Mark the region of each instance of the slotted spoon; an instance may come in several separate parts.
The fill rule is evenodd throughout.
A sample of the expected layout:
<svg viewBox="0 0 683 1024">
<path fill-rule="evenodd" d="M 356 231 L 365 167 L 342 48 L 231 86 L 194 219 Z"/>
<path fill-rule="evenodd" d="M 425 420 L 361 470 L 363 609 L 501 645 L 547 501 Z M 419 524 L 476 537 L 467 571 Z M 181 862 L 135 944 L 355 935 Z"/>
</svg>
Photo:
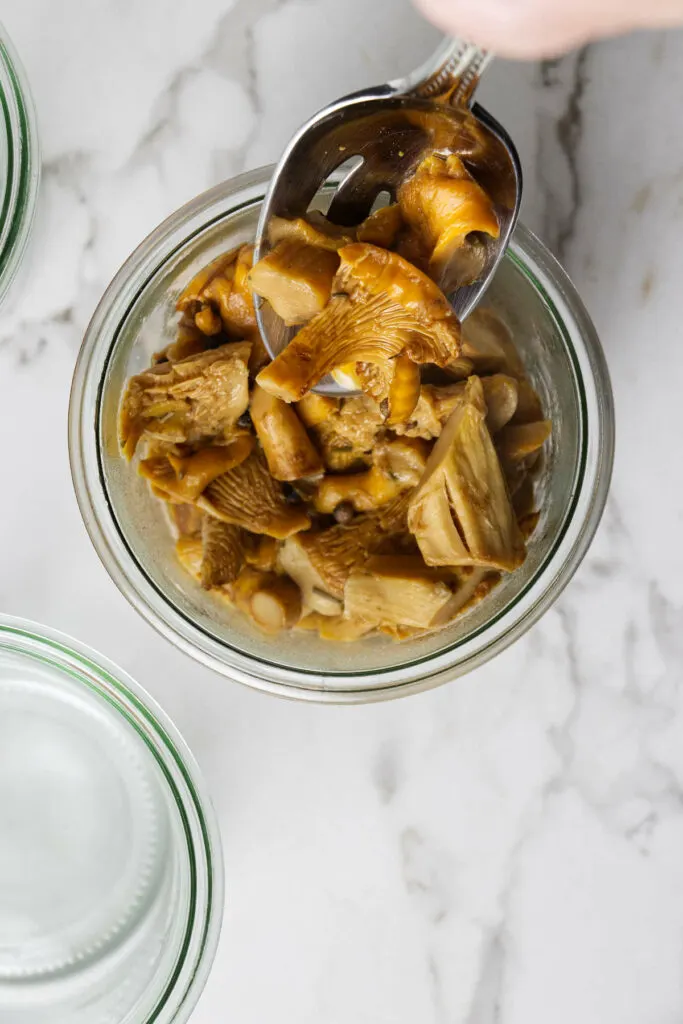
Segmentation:
<svg viewBox="0 0 683 1024">
<path fill-rule="evenodd" d="M 357 225 L 370 213 L 380 196 L 394 202 L 399 186 L 414 170 L 427 151 L 438 150 L 440 137 L 455 149 L 494 202 L 500 225 L 499 238 L 484 237 L 481 273 L 475 283 L 447 293 L 456 314 L 462 321 L 477 305 L 505 251 L 517 219 L 522 193 L 522 174 L 517 150 L 507 132 L 488 112 L 471 100 L 481 75 L 492 55 L 459 39 L 446 40 L 424 65 L 404 78 L 338 99 L 314 115 L 292 138 L 276 168 L 262 208 L 257 234 L 255 260 L 262 258 L 269 250 L 268 229 L 272 216 L 293 218 L 306 215 L 314 202 L 318 210 L 329 199 L 328 218 L 337 225 Z M 287 327 L 267 302 L 255 296 L 256 314 L 265 345 L 272 358 L 281 352 L 297 330 Z M 336 395 L 353 393 L 328 375 L 314 389 L 322 394 Z"/>
</svg>

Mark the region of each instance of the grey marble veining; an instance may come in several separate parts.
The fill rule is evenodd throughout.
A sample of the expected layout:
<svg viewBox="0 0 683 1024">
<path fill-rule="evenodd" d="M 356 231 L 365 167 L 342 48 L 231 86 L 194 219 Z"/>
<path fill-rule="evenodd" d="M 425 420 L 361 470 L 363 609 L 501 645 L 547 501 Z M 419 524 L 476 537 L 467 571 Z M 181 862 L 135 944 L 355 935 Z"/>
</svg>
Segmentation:
<svg viewBox="0 0 683 1024">
<path fill-rule="evenodd" d="M 173 209 L 221 179 L 275 158 L 296 124 L 333 95 L 396 75 L 424 58 L 438 36 L 401 0 L 175 0 L 94 0 L 89 4 L 6 0 L 2 14 L 29 71 L 39 111 L 45 163 L 38 225 L 22 291 L 0 317 L 0 426 L 5 437 L 22 439 L 3 448 L 2 555 L 0 607 L 65 629 L 121 663 L 158 698 L 186 735 L 208 779 L 223 830 L 227 879 L 226 923 L 215 968 L 192 1022 L 390 1024 L 675 1024 L 683 1018 L 683 629 L 683 461 L 680 450 L 683 181 L 683 137 L 678 130 L 683 82 L 683 35 L 676 33 L 617 39 L 541 65 L 494 63 L 480 96 L 517 139 L 527 180 L 523 216 L 567 265 L 602 334 L 616 390 L 618 449 L 612 496 L 595 543 L 570 588 L 530 634 L 491 664 L 447 688 L 394 704 L 346 709 L 286 704 L 228 684 L 175 652 L 141 621 L 114 588 L 88 542 L 71 489 L 64 435 L 70 378 L 81 334 L 107 281 L 139 240 Z"/>
</svg>

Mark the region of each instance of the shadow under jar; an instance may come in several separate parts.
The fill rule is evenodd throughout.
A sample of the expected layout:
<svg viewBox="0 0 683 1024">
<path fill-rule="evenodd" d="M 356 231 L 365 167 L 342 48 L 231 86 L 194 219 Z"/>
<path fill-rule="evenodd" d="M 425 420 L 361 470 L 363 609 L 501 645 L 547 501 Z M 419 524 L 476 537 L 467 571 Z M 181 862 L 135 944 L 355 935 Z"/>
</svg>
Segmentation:
<svg viewBox="0 0 683 1024">
<path fill-rule="evenodd" d="M 128 259 L 108 288 L 89 325 L 75 370 L 70 411 L 70 456 L 77 497 L 90 537 L 113 580 L 140 613 L 173 644 L 225 676 L 284 697 L 332 702 L 358 703 L 400 696 L 441 684 L 479 666 L 523 634 L 556 599 L 579 565 L 596 530 L 606 500 L 613 458 L 613 405 L 608 373 L 597 334 L 569 278 L 540 242 L 521 225 L 484 301 L 507 323 L 553 427 L 536 489 L 541 515 L 523 566 L 508 576 L 479 604 L 439 632 L 399 642 L 384 637 L 334 644 L 302 630 L 268 636 L 200 587 L 178 563 L 161 503 L 151 495 L 146 483 L 118 453 L 117 412 L 127 378 L 149 366 L 153 354 L 175 339 L 176 325 L 175 299 L 196 272 L 219 254 L 253 238 L 270 172 L 269 167 L 237 177 L 196 198 L 158 227 Z"/>
</svg>

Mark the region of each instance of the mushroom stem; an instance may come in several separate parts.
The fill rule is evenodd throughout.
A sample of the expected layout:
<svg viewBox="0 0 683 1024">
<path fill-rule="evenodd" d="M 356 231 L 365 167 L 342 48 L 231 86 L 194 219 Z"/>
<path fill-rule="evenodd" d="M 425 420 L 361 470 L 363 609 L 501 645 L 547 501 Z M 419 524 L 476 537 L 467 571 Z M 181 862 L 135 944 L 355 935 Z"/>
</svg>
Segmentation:
<svg viewBox="0 0 683 1024">
<path fill-rule="evenodd" d="M 291 579 L 271 573 L 264 573 L 251 568 L 245 568 L 234 584 L 233 593 L 236 607 L 251 617 L 260 628 L 269 633 L 276 633 L 293 626 L 301 616 L 301 595 L 299 589 Z"/>
<path fill-rule="evenodd" d="M 323 463 L 294 408 L 255 385 L 252 395 L 250 409 L 253 424 L 262 446 L 272 476 L 279 481 L 291 481 L 318 474 L 323 471 Z"/>
</svg>

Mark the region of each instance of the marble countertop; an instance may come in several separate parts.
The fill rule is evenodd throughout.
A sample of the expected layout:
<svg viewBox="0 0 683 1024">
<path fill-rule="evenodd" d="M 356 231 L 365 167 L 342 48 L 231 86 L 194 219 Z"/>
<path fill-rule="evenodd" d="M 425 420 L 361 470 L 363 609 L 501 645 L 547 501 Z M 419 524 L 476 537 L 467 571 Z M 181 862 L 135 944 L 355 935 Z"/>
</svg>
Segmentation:
<svg viewBox="0 0 683 1024">
<path fill-rule="evenodd" d="M 72 493 L 66 447 L 66 413 L 71 373 L 84 327 L 107 281 L 137 242 L 174 208 L 223 178 L 275 158 L 293 128 L 328 98 L 410 69 L 429 52 L 437 36 L 402 0 L 117 0 L 5 0 L 2 14 L 32 81 L 42 133 L 44 176 L 32 261 L 22 294 L 0 317 L 0 428 L 6 441 L 2 466 L 0 608 L 66 630 L 119 662 L 153 693 L 180 726 L 208 778 L 224 837 L 228 905 L 217 962 L 192 1022 L 319 1024 L 672 1024 L 683 1019 L 683 468 L 678 415 L 683 376 L 681 263 L 683 259 L 683 137 L 678 130 L 683 89 L 683 34 L 642 36 L 594 46 L 544 65 L 495 64 L 481 95 L 518 141 L 527 180 L 523 217 L 565 262 L 598 325 L 613 375 L 618 423 L 617 457 L 611 499 L 593 548 L 561 600 L 524 639 L 488 666 L 446 688 L 390 704 L 350 708 L 299 706 L 250 691 L 203 670 L 160 639 L 120 597 L 90 546 Z"/>
</svg>

